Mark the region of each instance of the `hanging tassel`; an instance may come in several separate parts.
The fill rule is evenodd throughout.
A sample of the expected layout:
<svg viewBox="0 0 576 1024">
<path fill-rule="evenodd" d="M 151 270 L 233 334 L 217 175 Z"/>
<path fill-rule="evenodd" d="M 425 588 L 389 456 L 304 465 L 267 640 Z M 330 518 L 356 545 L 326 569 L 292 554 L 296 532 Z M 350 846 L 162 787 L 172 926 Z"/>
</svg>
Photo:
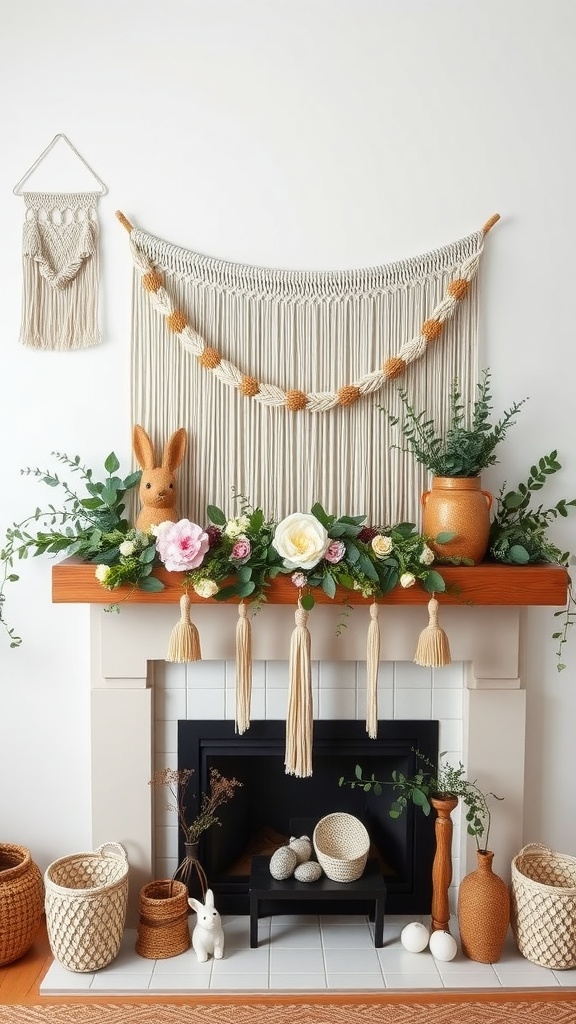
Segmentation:
<svg viewBox="0 0 576 1024">
<path fill-rule="evenodd" d="M 366 730 L 370 739 L 377 739 L 378 717 L 378 702 L 377 691 L 380 650 L 380 632 L 378 620 L 378 604 L 374 601 L 370 607 L 371 620 L 368 627 L 367 644 L 367 697 L 366 720 Z"/>
<path fill-rule="evenodd" d="M 299 777 L 308 777 L 312 775 L 312 750 L 313 718 L 310 651 L 310 636 L 307 626 L 308 612 L 299 604 L 295 614 L 296 625 L 291 638 L 289 670 L 289 696 L 286 729 L 285 773 Z"/>
<path fill-rule="evenodd" d="M 172 629 L 166 661 L 180 663 L 197 661 L 201 660 L 200 640 L 197 628 L 190 620 L 190 599 L 186 593 L 180 598 L 180 607 L 181 615 L 180 620 Z"/>
<path fill-rule="evenodd" d="M 252 682 L 252 649 L 251 624 L 247 614 L 246 604 L 241 600 L 238 607 L 238 619 L 236 629 L 236 732 L 241 735 L 250 727 L 250 713 Z"/>
<path fill-rule="evenodd" d="M 433 595 L 428 605 L 429 617 L 429 624 L 420 634 L 414 659 L 416 664 L 426 667 L 440 667 L 452 663 L 448 638 L 445 632 L 438 624 L 438 614 L 439 606 L 437 601 Z"/>
</svg>

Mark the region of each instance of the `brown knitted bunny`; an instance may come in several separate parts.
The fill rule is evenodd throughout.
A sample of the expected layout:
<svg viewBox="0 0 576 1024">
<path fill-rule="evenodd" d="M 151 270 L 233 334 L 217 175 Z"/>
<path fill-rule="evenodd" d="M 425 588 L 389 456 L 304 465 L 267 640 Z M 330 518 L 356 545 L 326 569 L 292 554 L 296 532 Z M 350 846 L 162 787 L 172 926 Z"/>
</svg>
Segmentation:
<svg viewBox="0 0 576 1024">
<path fill-rule="evenodd" d="M 133 448 L 137 461 L 143 469 L 139 493 L 142 506 L 136 522 L 136 528 L 145 531 L 167 520 L 177 522 L 176 507 L 176 488 L 175 471 L 181 463 L 185 455 L 187 440 L 187 431 L 182 427 L 176 430 L 165 445 L 161 465 L 157 466 L 152 441 L 141 425 L 135 425 L 133 432 Z"/>
</svg>

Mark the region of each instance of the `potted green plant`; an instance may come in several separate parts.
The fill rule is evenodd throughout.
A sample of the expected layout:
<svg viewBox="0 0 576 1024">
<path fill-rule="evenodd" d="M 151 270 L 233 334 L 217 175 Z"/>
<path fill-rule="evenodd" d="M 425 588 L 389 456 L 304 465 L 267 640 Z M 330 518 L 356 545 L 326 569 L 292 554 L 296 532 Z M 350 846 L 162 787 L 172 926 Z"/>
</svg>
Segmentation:
<svg viewBox="0 0 576 1024">
<path fill-rule="evenodd" d="M 432 929 L 449 930 L 450 916 L 448 890 L 452 877 L 451 847 L 452 827 L 451 814 L 459 800 L 464 804 L 467 832 L 476 839 L 478 868 L 463 879 L 459 889 L 458 920 L 463 951 L 472 959 L 482 962 L 495 962 L 499 959 L 509 923 L 509 899 L 507 886 L 492 870 L 493 853 L 488 849 L 491 821 L 489 799 L 502 800 L 495 793 L 483 793 L 476 782 L 467 779 L 462 762 L 456 767 L 441 761 L 437 767 L 415 750 L 420 765 L 412 777 L 394 769 L 388 781 L 377 780 L 373 774 L 365 778 L 360 765 L 356 765 L 354 779 L 339 778 L 339 785 L 380 795 L 385 785 L 392 786 L 395 796 L 388 812 L 392 818 L 399 818 L 411 803 L 428 815 L 435 809 L 437 815 L 435 825 L 437 846 L 432 871 L 433 889 L 431 911 Z"/>
<path fill-rule="evenodd" d="M 439 557 L 458 558 L 472 564 L 482 561 L 488 548 L 492 495 L 481 488 L 481 471 L 497 462 L 495 450 L 505 437 L 526 399 L 514 403 L 496 422 L 492 422 L 493 407 L 490 386 L 491 372 L 486 369 L 477 385 L 476 397 L 468 411 L 463 402 L 458 378 L 451 382 L 448 425 L 441 431 L 425 411 L 416 412 L 405 389 L 398 390 L 404 411 L 404 419 L 390 415 L 391 424 L 399 427 L 408 445 L 400 450 L 411 452 L 419 463 L 425 466 L 433 476 L 431 490 L 423 493 L 423 533 L 433 537 L 446 533 L 454 534 L 451 540 L 433 545 Z"/>
</svg>

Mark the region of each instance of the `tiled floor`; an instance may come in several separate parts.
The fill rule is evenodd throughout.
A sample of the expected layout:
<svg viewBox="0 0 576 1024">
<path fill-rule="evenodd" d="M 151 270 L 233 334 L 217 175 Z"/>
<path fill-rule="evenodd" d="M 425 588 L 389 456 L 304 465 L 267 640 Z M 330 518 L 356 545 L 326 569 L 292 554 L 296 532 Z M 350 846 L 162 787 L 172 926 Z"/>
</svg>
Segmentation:
<svg viewBox="0 0 576 1024">
<path fill-rule="evenodd" d="M 401 946 L 400 935 L 403 927 L 411 918 L 390 916 L 386 918 L 383 949 L 374 949 L 372 927 L 365 917 L 321 917 L 297 915 L 261 919 L 259 925 L 259 948 L 249 949 L 249 917 L 223 917 L 226 947 L 223 960 L 199 964 L 193 949 L 176 957 L 155 961 L 143 958 L 135 952 L 136 931 L 127 930 L 118 956 L 109 966 L 93 974 L 75 974 L 54 962 L 39 989 L 42 995 L 93 993 L 108 995 L 221 991 L 283 992 L 331 990 L 343 991 L 508 988 L 520 989 L 576 988 L 576 970 L 554 971 L 532 964 L 519 953 L 510 934 L 500 961 L 492 966 L 469 961 L 459 950 L 455 960 L 448 962 L 435 961 L 428 950 L 418 954 L 410 954 Z M 458 938 L 455 921 L 450 930 Z"/>
</svg>

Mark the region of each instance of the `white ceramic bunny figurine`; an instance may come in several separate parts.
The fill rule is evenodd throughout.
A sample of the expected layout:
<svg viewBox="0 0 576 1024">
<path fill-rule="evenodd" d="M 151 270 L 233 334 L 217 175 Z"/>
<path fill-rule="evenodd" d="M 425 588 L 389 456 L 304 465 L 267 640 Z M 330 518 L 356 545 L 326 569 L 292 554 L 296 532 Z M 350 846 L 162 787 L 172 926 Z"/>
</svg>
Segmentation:
<svg viewBox="0 0 576 1024">
<path fill-rule="evenodd" d="M 215 959 L 222 959 L 224 952 L 224 935 L 220 915 L 214 906 L 214 896 L 212 890 L 208 889 L 205 896 L 205 905 L 195 898 L 188 898 L 188 904 L 196 911 L 197 919 L 192 935 L 192 944 L 197 956 L 198 961 L 202 963 L 207 961 L 209 954 L 213 954 Z"/>
</svg>

